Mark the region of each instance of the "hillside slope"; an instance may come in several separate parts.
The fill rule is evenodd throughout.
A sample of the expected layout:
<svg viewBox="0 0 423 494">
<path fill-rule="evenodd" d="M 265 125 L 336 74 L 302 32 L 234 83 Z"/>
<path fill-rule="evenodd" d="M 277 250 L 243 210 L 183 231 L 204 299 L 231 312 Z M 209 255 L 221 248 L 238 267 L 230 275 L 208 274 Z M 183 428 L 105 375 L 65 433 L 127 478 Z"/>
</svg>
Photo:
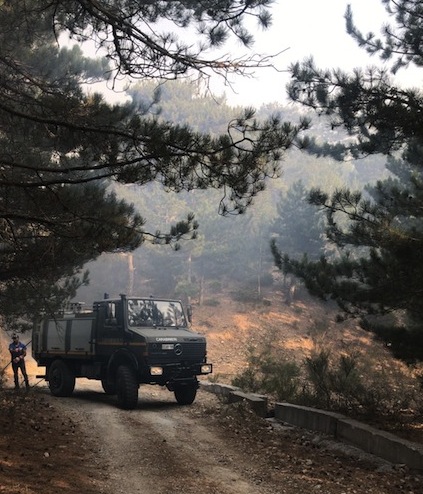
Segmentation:
<svg viewBox="0 0 423 494">
<path fill-rule="evenodd" d="M 228 297 L 214 298 L 216 305 L 212 307 L 205 305 L 198 307 L 194 306 L 194 327 L 207 336 L 209 360 L 214 364 L 215 379 L 229 384 L 234 376 L 246 367 L 249 350 L 259 352 L 267 343 L 277 349 L 280 356 L 300 362 L 314 350 L 327 349 L 336 354 L 343 352 L 360 353 L 367 359 L 385 364 L 392 369 L 405 369 L 404 365 L 392 358 L 388 348 L 369 333 L 361 329 L 356 321 L 346 321 L 340 324 L 335 321 L 337 311 L 334 305 L 323 303 L 305 294 L 290 304 L 285 303 L 282 294 L 276 293 L 266 299 L 267 303 L 242 303 L 232 300 Z"/>
</svg>

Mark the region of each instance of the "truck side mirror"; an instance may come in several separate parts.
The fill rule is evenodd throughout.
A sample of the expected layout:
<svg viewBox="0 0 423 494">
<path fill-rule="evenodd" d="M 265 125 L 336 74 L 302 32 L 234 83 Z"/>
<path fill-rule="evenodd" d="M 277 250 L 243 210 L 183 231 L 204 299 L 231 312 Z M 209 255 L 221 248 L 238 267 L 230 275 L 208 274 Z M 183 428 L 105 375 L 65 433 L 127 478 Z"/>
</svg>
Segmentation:
<svg viewBox="0 0 423 494">
<path fill-rule="evenodd" d="M 192 323 L 192 318 L 193 312 L 192 307 L 193 306 L 189 305 L 187 307 L 187 317 L 189 322 Z"/>
</svg>

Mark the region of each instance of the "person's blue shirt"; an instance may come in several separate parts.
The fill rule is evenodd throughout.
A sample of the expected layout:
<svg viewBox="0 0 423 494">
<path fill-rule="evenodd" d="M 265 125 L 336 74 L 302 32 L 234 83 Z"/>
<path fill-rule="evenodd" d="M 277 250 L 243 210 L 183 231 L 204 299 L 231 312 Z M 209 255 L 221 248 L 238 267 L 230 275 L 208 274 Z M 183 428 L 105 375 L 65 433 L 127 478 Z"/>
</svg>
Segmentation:
<svg viewBox="0 0 423 494">
<path fill-rule="evenodd" d="M 10 343 L 9 348 L 12 358 L 12 360 L 16 358 L 17 357 L 25 356 L 26 352 L 26 345 L 19 341 L 14 342 Z"/>
</svg>

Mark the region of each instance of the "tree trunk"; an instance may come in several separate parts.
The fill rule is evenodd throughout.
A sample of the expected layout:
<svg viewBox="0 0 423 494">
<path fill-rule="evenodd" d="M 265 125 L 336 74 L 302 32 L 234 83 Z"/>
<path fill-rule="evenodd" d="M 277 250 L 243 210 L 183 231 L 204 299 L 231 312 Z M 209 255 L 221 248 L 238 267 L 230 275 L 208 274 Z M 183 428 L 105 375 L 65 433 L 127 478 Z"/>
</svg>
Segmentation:
<svg viewBox="0 0 423 494">
<path fill-rule="evenodd" d="M 133 260 L 133 255 L 131 254 L 127 254 L 128 260 L 128 280 L 127 293 L 129 296 L 133 295 L 134 285 L 134 272 L 135 270 Z"/>
</svg>

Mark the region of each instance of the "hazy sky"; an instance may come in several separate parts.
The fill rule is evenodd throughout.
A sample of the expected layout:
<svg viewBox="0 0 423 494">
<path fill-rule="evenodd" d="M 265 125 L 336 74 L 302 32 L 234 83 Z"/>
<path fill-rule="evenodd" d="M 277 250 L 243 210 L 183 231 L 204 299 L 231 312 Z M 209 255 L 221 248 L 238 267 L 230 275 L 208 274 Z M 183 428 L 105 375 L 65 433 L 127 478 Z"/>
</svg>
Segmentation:
<svg viewBox="0 0 423 494">
<path fill-rule="evenodd" d="M 287 69 L 291 63 L 313 56 L 319 68 L 339 68 L 349 71 L 355 68 L 382 64 L 377 58 L 368 56 L 364 49 L 360 49 L 354 41 L 346 32 L 344 15 L 348 4 L 352 6 L 355 24 L 365 34 L 370 31 L 380 36 L 382 24 L 393 23 L 389 18 L 380 0 L 276 0 L 272 8 L 273 26 L 265 32 L 254 23 L 248 25 L 256 41 L 250 53 L 232 38 L 221 52 L 237 56 L 258 53 L 265 55 L 280 53 L 274 60 L 274 64 L 280 72 L 267 68 L 256 69 L 254 78 L 231 77 L 232 88 L 224 87 L 222 78 L 214 77 L 211 89 L 216 96 L 224 92 L 230 105 L 257 106 L 270 102 L 286 102 L 285 86 L 289 80 Z M 421 86 L 421 76 L 417 69 L 409 69 L 401 72 L 397 78 L 404 86 Z M 108 100 L 121 100 L 123 95 L 108 93 Z M 181 37 L 187 36 L 187 30 L 182 30 Z M 99 90 L 105 85 L 99 85 L 95 90 Z"/>
<path fill-rule="evenodd" d="M 351 4 L 356 25 L 364 33 L 371 31 L 379 36 L 383 23 L 391 22 L 380 0 L 277 0 L 273 7 L 273 26 L 267 31 L 255 31 L 256 44 L 253 50 L 259 53 L 275 53 L 285 50 L 274 62 L 278 69 L 285 70 L 292 62 L 301 61 L 312 55 L 319 68 L 341 68 L 348 70 L 358 67 L 381 64 L 376 57 L 369 57 L 365 51 L 359 48 L 352 38 L 346 33 L 344 16 L 347 4 Z M 227 88 L 225 92 L 231 104 L 257 105 L 266 102 L 279 101 L 285 99 L 285 86 L 290 77 L 285 73 L 279 73 L 270 69 L 261 69 L 256 72 L 256 79 L 234 80 L 237 94 Z M 413 71 L 409 71 L 400 78 L 410 85 L 416 85 L 420 80 Z"/>
</svg>

